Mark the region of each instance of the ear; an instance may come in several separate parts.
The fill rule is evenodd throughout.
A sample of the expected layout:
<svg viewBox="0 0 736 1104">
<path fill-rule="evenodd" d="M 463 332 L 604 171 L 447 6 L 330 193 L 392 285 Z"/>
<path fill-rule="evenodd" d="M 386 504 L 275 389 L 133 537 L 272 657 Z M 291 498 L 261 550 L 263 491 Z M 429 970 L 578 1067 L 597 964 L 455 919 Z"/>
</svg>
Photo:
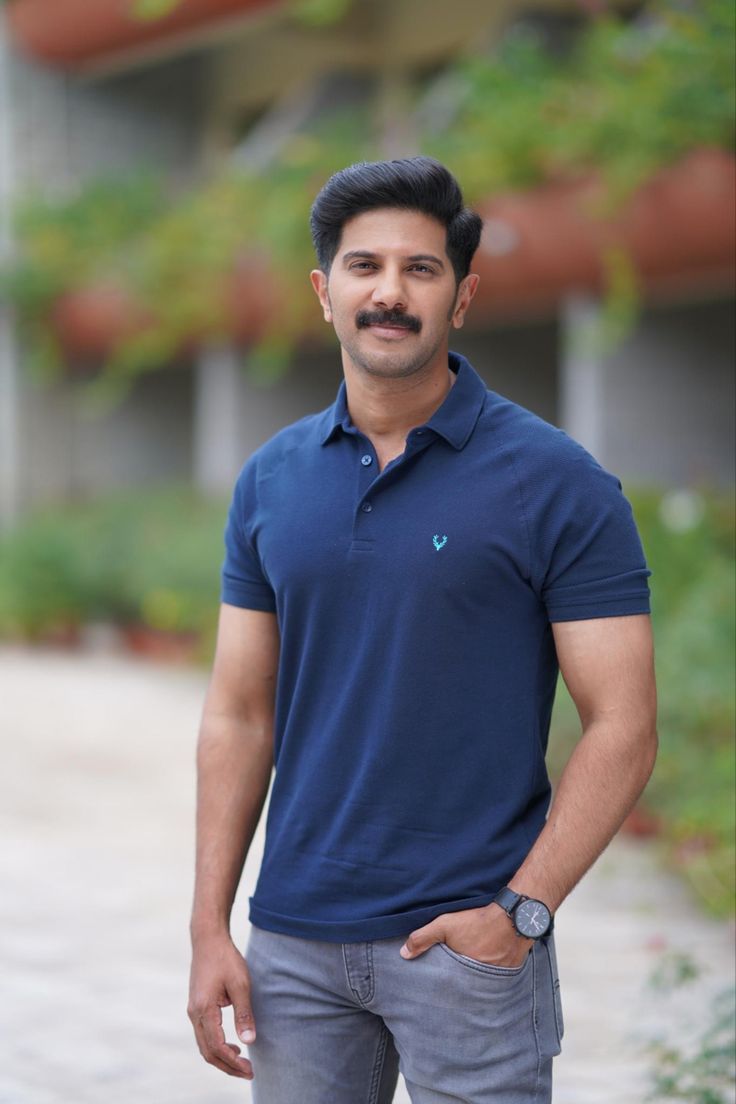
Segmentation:
<svg viewBox="0 0 736 1104">
<path fill-rule="evenodd" d="M 323 271 L 319 269 L 315 269 L 310 272 L 310 281 L 323 309 L 324 320 L 330 324 L 332 321 L 332 314 L 328 291 L 328 281 L 327 277 Z"/>
<path fill-rule="evenodd" d="M 462 327 L 464 322 L 466 312 L 476 292 L 479 282 L 480 277 L 476 274 L 470 274 L 461 281 L 458 290 L 455 307 L 452 317 L 452 323 L 453 327 L 458 329 Z"/>
</svg>

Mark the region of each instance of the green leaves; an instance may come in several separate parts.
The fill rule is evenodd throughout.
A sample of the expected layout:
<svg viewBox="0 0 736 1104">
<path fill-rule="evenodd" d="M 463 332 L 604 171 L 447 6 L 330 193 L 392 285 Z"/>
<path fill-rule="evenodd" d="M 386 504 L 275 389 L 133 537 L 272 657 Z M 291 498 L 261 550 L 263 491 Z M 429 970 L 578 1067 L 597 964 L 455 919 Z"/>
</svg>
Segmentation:
<svg viewBox="0 0 736 1104">
<path fill-rule="evenodd" d="M 669 492 L 641 489 L 628 491 L 652 576 L 652 612 L 658 692 L 659 751 L 655 768 L 644 795 L 644 805 L 660 817 L 663 848 L 669 862 L 689 884 L 697 900 L 716 917 L 733 915 L 736 862 L 736 809 L 733 798 L 736 776 L 733 734 L 736 721 L 732 674 L 736 665 L 734 623 L 736 592 L 733 569 L 734 527 L 733 499 L 726 494 L 689 491 Z M 559 774 L 579 735 L 579 720 L 563 681 L 559 682 L 548 761 L 553 774 Z"/>
<path fill-rule="evenodd" d="M 0 293 L 8 294 L 19 307 L 33 313 L 41 313 L 61 291 L 77 286 L 94 275 L 124 270 L 132 243 L 153 226 L 166 210 L 164 183 L 149 172 L 139 172 L 126 178 L 98 178 L 70 197 L 46 196 L 37 192 L 22 196 L 16 203 L 13 212 L 13 232 L 17 242 L 16 253 L 12 261 L 0 274 Z"/>
<path fill-rule="evenodd" d="M 165 17 L 171 14 L 181 4 L 182 0 L 131 0 L 130 9 L 132 17 L 142 22 L 148 22 L 157 20 Z"/>
<path fill-rule="evenodd" d="M 729 986 L 717 993 L 712 1000 L 705 1023 L 699 1027 L 696 1038 L 686 1047 L 680 1042 L 656 1041 L 647 1047 L 655 1062 L 652 1091 L 646 1097 L 647 1102 L 670 1102 L 675 1100 L 698 1104 L 729 1104 L 733 1099 L 733 1084 L 736 1071 L 734 1039 L 736 1035 L 736 1000 L 733 988 Z"/>
<path fill-rule="evenodd" d="M 377 102 L 353 111 L 327 111 L 309 129 L 293 135 L 267 169 L 223 170 L 187 194 L 177 194 L 150 174 L 90 182 L 65 200 L 37 195 L 19 200 L 15 219 L 16 256 L 0 275 L 0 291 L 16 304 L 28 350 L 26 360 L 38 379 L 50 379 L 62 369 L 62 359 L 48 310 L 61 294 L 102 280 L 120 287 L 151 312 L 150 328 L 120 340 L 91 389 L 90 402 L 111 403 L 120 398 L 136 373 L 155 369 L 196 339 L 220 336 L 228 329 L 222 290 L 238 257 L 248 254 L 267 258 L 285 302 L 254 360 L 268 377 L 284 370 L 314 306 L 306 275 L 314 262 L 308 226 L 309 209 L 316 193 L 331 173 L 349 163 L 381 156 L 380 113 Z M 735 7 L 731 0 L 706 0 L 686 7 L 663 1 L 628 23 L 610 16 L 590 22 L 568 56 L 554 57 L 529 30 L 512 30 L 488 56 L 475 56 L 452 66 L 410 110 L 421 150 L 444 160 L 458 177 L 471 203 L 503 190 L 532 188 L 542 181 L 597 167 L 606 184 L 599 214 L 610 215 L 649 175 L 701 144 L 733 147 L 735 111 L 732 55 Z M 609 348 L 634 325 L 640 298 L 630 258 L 613 241 L 604 260 L 608 280 L 603 324 L 596 338 Z M 348 0 L 297 0 L 289 11 L 315 27 L 339 20 L 350 6 Z M 173 0 L 136 0 L 135 10 L 141 18 L 160 18 L 174 8 Z"/>
<path fill-rule="evenodd" d="M 514 34 L 503 41 L 493 55 L 472 59 L 458 66 L 464 90 L 451 124 L 428 141 L 431 153 L 449 160 L 463 182 L 468 174 L 473 197 L 477 199 L 499 187 L 526 187 L 539 183 L 551 173 L 568 173 L 595 166 L 606 180 L 614 208 L 654 171 L 699 145 L 733 146 L 735 117 L 733 72 L 734 6 L 729 0 L 709 0 L 685 11 L 668 2 L 653 6 L 634 23 L 624 23 L 612 16 L 593 21 L 580 37 L 570 57 L 559 62 L 546 53 L 541 43 L 527 32 Z"/>
<path fill-rule="evenodd" d="M 290 0 L 289 10 L 296 19 L 306 26 L 321 27 L 330 25 L 339 21 L 348 11 L 352 5 L 352 0 Z"/>
</svg>

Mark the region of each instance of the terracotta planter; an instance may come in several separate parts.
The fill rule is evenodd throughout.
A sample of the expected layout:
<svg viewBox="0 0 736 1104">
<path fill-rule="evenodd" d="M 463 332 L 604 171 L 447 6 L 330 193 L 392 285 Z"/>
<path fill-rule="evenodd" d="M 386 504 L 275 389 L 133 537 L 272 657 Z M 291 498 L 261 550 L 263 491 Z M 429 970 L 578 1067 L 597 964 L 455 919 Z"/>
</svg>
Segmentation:
<svg viewBox="0 0 736 1104">
<path fill-rule="evenodd" d="M 551 312 L 562 297 L 576 290 L 600 291 L 604 282 L 603 256 L 607 247 L 616 242 L 631 256 L 643 286 L 653 292 L 670 287 L 733 286 L 736 270 L 736 214 L 733 197 L 736 187 L 736 159 L 721 149 L 700 149 L 660 172 L 638 190 L 614 219 L 596 219 L 591 209 L 601 195 L 600 179 L 592 174 L 546 184 L 529 192 L 500 195 L 481 207 L 486 222 L 482 244 L 473 267 L 482 275 L 476 300 L 482 315 L 496 316 L 530 309 Z"/>
<path fill-rule="evenodd" d="M 152 314 L 139 304 L 124 290 L 109 283 L 101 284 L 68 292 L 59 297 L 52 308 L 50 321 L 66 357 L 69 370 L 74 374 L 89 374 L 95 372 L 105 356 L 122 341 L 142 332 L 152 320 Z"/>
<path fill-rule="evenodd" d="M 646 291 L 654 293 L 674 288 L 684 291 L 732 288 L 736 277 L 736 159 L 725 151 L 697 150 L 641 187 L 615 219 L 595 220 L 588 207 L 600 194 L 600 182 L 592 176 L 551 183 L 530 192 L 500 196 L 480 208 L 486 220 L 484 238 L 473 266 L 482 276 L 470 319 L 471 325 L 486 325 L 489 319 L 534 313 L 553 314 L 562 298 L 574 291 L 600 292 L 604 279 L 603 258 L 606 247 L 615 242 L 623 246 L 632 258 Z M 114 285 L 103 284 L 63 294 L 52 309 L 52 324 L 69 361 L 78 370 L 99 362 L 123 339 L 142 331 L 152 318 L 151 312 Z M 280 291 L 265 256 L 244 253 L 230 274 L 223 279 L 221 291 L 226 330 L 235 344 L 246 345 L 257 341 L 276 314 L 286 292 Z M 193 354 L 202 336 L 192 332 L 182 344 L 182 353 Z"/>
<path fill-rule="evenodd" d="M 627 816 L 620 828 L 623 834 L 640 838 L 651 838 L 659 835 L 661 831 L 661 818 L 642 805 L 637 803 Z"/>
<path fill-rule="evenodd" d="M 183 0 L 170 14 L 152 21 L 133 18 L 133 0 L 11 0 L 6 6 L 8 23 L 15 42 L 20 50 L 47 64 L 64 69 L 79 70 L 100 66 L 116 57 L 152 48 L 157 44 L 193 38 L 220 22 L 226 23 L 266 8 L 279 6 L 279 0 Z"/>
<path fill-rule="evenodd" d="M 129 624 L 120 627 L 122 639 L 129 651 L 152 660 L 167 662 L 191 662 L 196 655 L 200 640 L 198 632 L 192 631 L 182 631 L 178 632 L 158 630 L 143 624 Z"/>
<path fill-rule="evenodd" d="M 223 288 L 223 302 L 228 332 L 236 345 L 250 345 L 262 337 L 269 323 L 274 319 L 279 308 L 280 295 L 275 277 L 270 273 L 267 258 L 251 255 L 243 255 L 225 281 Z"/>
<path fill-rule="evenodd" d="M 123 289 L 109 282 L 69 291 L 58 298 L 50 313 L 51 325 L 65 356 L 70 373 L 76 375 L 90 374 L 97 370 L 105 358 L 123 341 L 144 332 L 155 320 L 154 314 Z M 244 255 L 224 279 L 220 290 L 225 329 L 234 343 L 243 346 L 257 342 L 278 307 L 279 295 L 275 280 L 269 273 L 265 259 Z M 193 329 L 182 341 L 179 352 L 182 356 L 194 355 L 201 341 L 208 335 L 199 334 Z"/>
<path fill-rule="evenodd" d="M 80 648 L 82 643 L 82 630 L 79 622 L 62 620 L 34 630 L 21 630 L 12 638 L 22 643 L 40 647 L 59 648 L 69 650 L 76 650 Z"/>
</svg>

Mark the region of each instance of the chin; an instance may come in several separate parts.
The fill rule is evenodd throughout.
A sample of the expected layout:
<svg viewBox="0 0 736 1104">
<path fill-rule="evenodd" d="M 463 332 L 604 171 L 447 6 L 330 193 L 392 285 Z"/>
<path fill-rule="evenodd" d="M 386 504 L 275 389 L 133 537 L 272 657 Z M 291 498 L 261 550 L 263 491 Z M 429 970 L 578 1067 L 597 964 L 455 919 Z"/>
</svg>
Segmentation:
<svg viewBox="0 0 736 1104">
<path fill-rule="evenodd" d="M 388 354 L 383 358 L 371 358 L 371 360 L 362 359 L 358 364 L 367 373 L 374 376 L 387 379 L 404 378 L 410 377 L 423 367 L 423 362 L 401 360 Z"/>
<path fill-rule="evenodd" d="M 387 349 L 383 351 L 356 349 L 352 351 L 348 348 L 347 350 L 357 367 L 372 376 L 389 379 L 410 377 L 422 368 L 426 362 L 426 358 L 415 351 L 413 356 L 402 350 Z"/>
</svg>

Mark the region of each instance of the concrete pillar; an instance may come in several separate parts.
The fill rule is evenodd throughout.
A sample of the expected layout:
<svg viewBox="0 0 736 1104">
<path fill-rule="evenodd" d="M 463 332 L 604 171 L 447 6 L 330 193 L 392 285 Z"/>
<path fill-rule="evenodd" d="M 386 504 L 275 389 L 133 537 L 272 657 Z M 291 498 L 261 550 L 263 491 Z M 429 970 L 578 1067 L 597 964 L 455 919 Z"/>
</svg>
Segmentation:
<svg viewBox="0 0 736 1104">
<path fill-rule="evenodd" d="M 606 449 L 605 428 L 605 382 L 606 360 L 599 337 L 602 307 L 599 300 L 589 295 L 576 294 L 568 297 L 561 306 L 560 330 L 559 383 L 560 390 L 559 407 L 561 428 L 581 444 L 601 463 Z"/>
<path fill-rule="evenodd" d="M 378 122 L 379 139 L 382 157 L 387 159 L 408 157 L 418 152 L 418 141 L 411 108 L 412 85 L 405 70 L 391 65 L 382 68 L 378 75 L 375 100 L 375 111 Z"/>
<path fill-rule="evenodd" d="M 20 448 L 21 389 L 19 356 L 13 314 L 7 303 L 0 302 L 0 533 L 9 530 L 19 518 L 21 506 L 21 471 Z M 8 33 L 3 16 L 0 12 L 0 264 L 7 263 L 12 247 L 11 214 L 13 197 L 14 165 L 11 117 L 12 108 Z"/>
<path fill-rule="evenodd" d="M 240 418 L 243 371 L 237 352 L 226 344 L 204 346 L 199 354 L 195 369 L 193 447 L 193 482 L 198 489 L 206 493 L 218 494 L 231 489 L 234 476 L 243 462 L 243 445 Z"/>
</svg>

